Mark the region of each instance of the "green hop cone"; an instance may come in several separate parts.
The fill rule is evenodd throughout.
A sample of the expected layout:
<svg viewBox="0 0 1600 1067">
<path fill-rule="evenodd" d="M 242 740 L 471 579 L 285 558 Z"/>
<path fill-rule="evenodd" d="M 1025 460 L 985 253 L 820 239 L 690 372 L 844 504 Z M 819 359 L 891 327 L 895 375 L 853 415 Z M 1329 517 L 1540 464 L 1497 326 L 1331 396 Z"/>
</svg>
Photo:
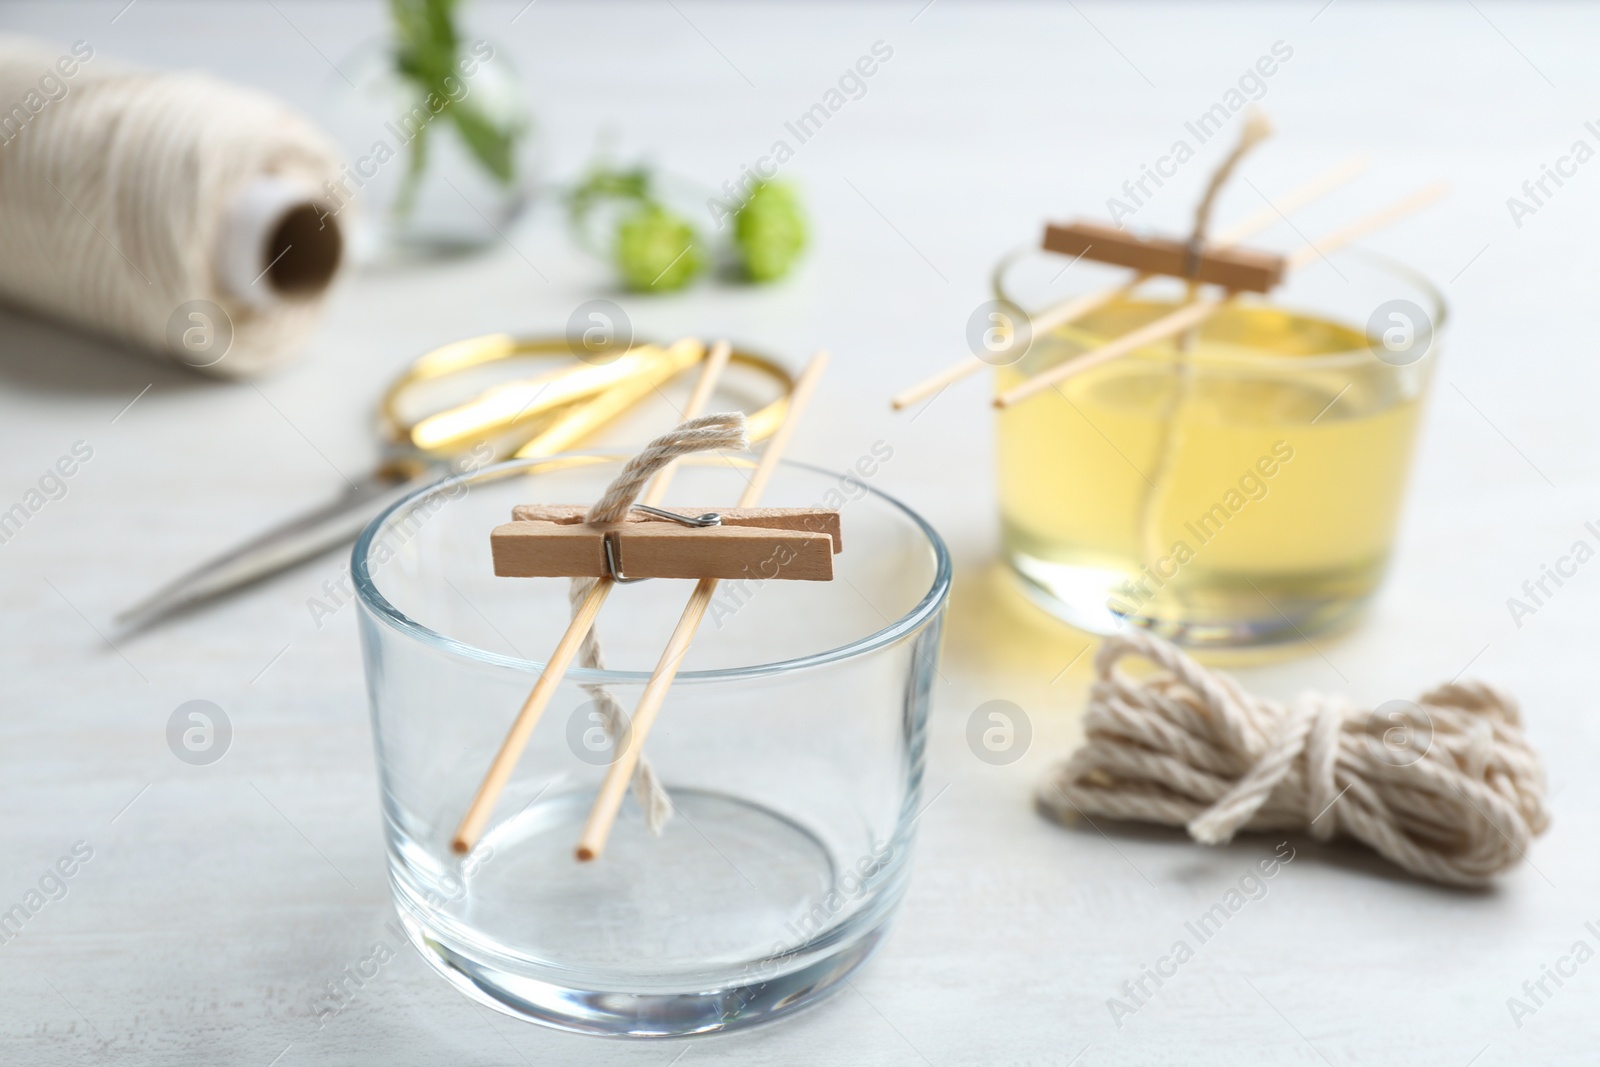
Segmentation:
<svg viewBox="0 0 1600 1067">
<path fill-rule="evenodd" d="M 806 225 L 797 194 L 787 183 L 757 183 L 748 200 L 736 214 L 734 238 L 750 280 L 760 283 L 775 281 L 787 274 L 798 259 L 807 242 Z"/>
<path fill-rule="evenodd" d="M 686 220 L 656 203 L 645 203 L 636 211 L 624 218 L 618 226 L 615 251 L 616 263 L 626 285 L 635 290 L 671 291 L 686 287 L 704 268 L 704 256 L 698 235 Z"/>
</svg>

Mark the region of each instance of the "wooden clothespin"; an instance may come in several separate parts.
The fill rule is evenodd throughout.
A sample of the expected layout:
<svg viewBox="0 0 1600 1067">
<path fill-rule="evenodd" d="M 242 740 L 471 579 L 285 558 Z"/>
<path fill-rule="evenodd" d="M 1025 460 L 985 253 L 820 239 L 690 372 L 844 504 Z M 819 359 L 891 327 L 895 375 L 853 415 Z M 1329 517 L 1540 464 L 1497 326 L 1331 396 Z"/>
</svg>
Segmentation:
<svg viewBox="0 0 1600 1067">
<path fill-rule="evenodd" d="M 1287 267 L 1286 256 L 1243 248 L 1212 245 L 1193 246 L 1187 242 L 1165 238 L 1136 236 L 1108 225 L 1085 221 L 1077 221 L 1064 225 L 1048 224 L 1042 243 L 1045 250 L 1133 269 L 1144 275 L 1168 275 L 1197 282 L 1217 285 L 1231 291 L 1266 292 L 1280 284 Z"/>
<path fill-rule="evenodd" d="M 689 508 L 659 508 L 636 504 L 625 521 L 606 524 L 584 523 L 585 505 L 527 505 L 514 508 L 512 521 L 491 531 L 491 546 L 495 575 L 511 577 L 609 577 L 619 582 L 656 578 L 770 579 L 824 581 L 833 580 L 833 555 L 842 549 L 839 511 L 819 508 L 727 508 L 720 511 Z"/>
</svg>

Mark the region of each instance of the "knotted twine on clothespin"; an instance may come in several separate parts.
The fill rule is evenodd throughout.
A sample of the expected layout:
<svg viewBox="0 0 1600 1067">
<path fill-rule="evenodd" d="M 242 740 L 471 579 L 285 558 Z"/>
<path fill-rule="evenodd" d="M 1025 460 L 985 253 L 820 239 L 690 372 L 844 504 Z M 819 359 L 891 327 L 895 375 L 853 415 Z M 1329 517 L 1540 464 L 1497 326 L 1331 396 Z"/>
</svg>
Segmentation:
<svg viewBox="0 0 1600 1067">
<path fill-rule="evenodd" d="M 622 522 L 651 477 L 683 455 L 710 450 L 748 450 L 746 420 L 742 411 L 709 415 L 685 421 L 671 431 L 652 440 L 639 454 L 630 459 L 584 518 L 588 524 Z M 672 814 L 672 803 L 649 761 L 640 757 L 632 784 L 650 832 L 658 835 Z M 607 736 L 617 745 L 624 732 L 625 712 L 607 686 L 585 683 L 582 687 L 593 702 Z M 583 669 L 605 670 L 604 661 L 595 627 L 590 629 L 581 644 L 577 660 Z M 598 578 L 572 578 L 568 599 L 575 615 Z"/>
<path fill-rule="evenodd" d="M 1448 683 L 1423 695 L 1416 704 L 1397 701 L 1367 713 L 1339 697 L 1309 692 L 1288 706 L 1251 695 L 1226 673 L 1207 671 L 1170 644 L 1146 632 L 1109 637 L 1095 658 L 1097 675 L 1085 718 L 1086 744 L 1045 776 L 1036 796 L 1042 809 L 1062 821 L 1077 813 L 1184 826 L 1195 841 L 1224 844 L 1240 830 L 1308 830 L 1319 839 L 1352 836 L 1414 875 L 1453 885 L 1478 886 L 1517 864 L 1534 838 L 1548 827 L 1543 770 L 1522 731 L 1515 700 L 1483 682 Z M 1142 682 L 1116 668 L 1129 655 L 1151 661 L 1165 672 Z"/>
</svg>

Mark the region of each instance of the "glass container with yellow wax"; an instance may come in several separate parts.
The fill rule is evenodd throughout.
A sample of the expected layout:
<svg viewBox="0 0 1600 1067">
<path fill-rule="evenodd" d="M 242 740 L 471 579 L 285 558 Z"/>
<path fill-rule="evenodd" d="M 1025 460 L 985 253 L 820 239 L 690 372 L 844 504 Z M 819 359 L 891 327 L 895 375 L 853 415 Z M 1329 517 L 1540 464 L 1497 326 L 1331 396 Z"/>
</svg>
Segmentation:
<svg viewBox="0 0 1600 1067">
<path fill-rule="evenodd" d="M 999 490 L 1004 556 L 1033 600 L 1070 623 L 1098 634 L 1140 625 L 1190 647 L 1236 647 L 1297 642 L 1351 623 L 1381 583 L 1396 529 L 1420 411 L 1445 318 L 1442 299 L 1424 280 L 1379 257 L 1346 252 L 1266 298 L 1243 298 L 1225 306 L 1191 335 L 1157 343 L 1087 370 L 998 413 Z M 1185 298 L 1181 284 L 1157 281 L 1126 294 L 1079 320 L 1032 338 L 1025 357 L 996 371 L 1000 391 L 1172 311 Z M 1001 301 L 1036 309 L 1046 302 L 1037 290 L 1025 296 L 1030 269 L 1014 260 L 996 274 Z"/>
</svg>

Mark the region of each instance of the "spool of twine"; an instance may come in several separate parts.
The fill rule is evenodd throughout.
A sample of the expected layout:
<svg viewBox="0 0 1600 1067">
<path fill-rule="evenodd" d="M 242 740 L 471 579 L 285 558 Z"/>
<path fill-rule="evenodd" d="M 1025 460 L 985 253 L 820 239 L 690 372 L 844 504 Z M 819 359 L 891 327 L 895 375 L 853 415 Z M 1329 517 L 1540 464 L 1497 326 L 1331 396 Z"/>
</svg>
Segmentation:
<svg viewBox="0 0 1600 1067">
<path fill-rule="evenodd" d="M 0 34 L 0 301 L 224 377 L 252 376 L 293 356 L 310 336 L 344 256 L 341 226 L 324 206 L 323 183 L 339 175 L 338 151 L 309 121 L 268 95 L 197 73 L 143 71 L 115 65 L 84 41 L 62 49 Z"/>
</svg>

